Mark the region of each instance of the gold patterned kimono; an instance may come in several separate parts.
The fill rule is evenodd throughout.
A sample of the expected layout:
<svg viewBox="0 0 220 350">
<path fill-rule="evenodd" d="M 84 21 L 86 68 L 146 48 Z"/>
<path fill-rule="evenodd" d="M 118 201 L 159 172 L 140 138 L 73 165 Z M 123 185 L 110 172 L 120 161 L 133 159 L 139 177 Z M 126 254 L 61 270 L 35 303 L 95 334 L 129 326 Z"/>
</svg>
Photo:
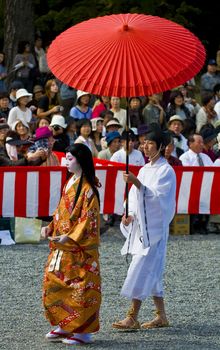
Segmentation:
<svg viewBox="0 0 220 350">
<path fill-rule="evenodd" d="M 64 331 L 79 333 L 91 333 L 99 330 L 99 312 L 101 301 L 99 257 L 98 247 L 100 239 L 100 226 L 99 205 L 98 200 L 88 182 L 84 177 L 81 191 L 75 207 L 73 207 L 77 189 L 79 182 L 79 178 L 66 192 L 65 190 L 67 183 L 64 187 L 62 196 L 59 205 L 55 212 L 50 226 L 53 230 L 52 236 L 56 236 L 67 234 L 71 240 L 64 244 L 50 242 L 50 252 L 46 267 L 43 286 L 43 302 L 45 309 L 46 318 L 50 321 L 51 325 L 59 325 Z"/>
</svg>

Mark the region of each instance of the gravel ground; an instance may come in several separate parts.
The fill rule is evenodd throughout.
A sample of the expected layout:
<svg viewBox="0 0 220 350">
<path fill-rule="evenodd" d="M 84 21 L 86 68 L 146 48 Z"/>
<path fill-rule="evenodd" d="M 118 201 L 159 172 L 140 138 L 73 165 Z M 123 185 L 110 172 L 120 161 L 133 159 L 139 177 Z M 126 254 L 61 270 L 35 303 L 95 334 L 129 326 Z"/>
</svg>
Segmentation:
<svg viewBox="0 0 220 350">
<path fill-rule="evenodd" d="M 120 289 L 126 275 L 127 265 L 125 258 L 120 255 L 120 249 L 123 243 L 123 239 L 119 232 L 118 227 L 114 227 L 102 234 L 101 255 L 101 264 L 103 295 L 101 314 L 101 330 L 95 337 L 95 344 L 86 346 L 87 349 L 112 349 L 129 350 L 133 349 L 162 350 L 216 350 L 220 349 L 220 293 L 219 289 L 220 279 L 220 235 L 171 236 L 169 240 L 165 284 L 167 312 L 171 324 L 169 328 L 131 332 L 118 332 L 111 329 L 111 323 L 124 315 L 129 305 L 128 301 L 119 296 Z M 11 350 L 18 350 L 65 349 L 66 345 L 46 343 L 43 335 L 51 329 L 44 317 L 41 301 L 41 289 L 43 270 L 48 252 L 48 247 L 46 241 L 36 245 L 26 245 L 0 246 L 0 262 L 1 278 L 0 293 L 1 297 L 0 310 L 1 319 L 0 326 L 0 349 Z M 150 320 L 154 308 L 152 303 L 149 299 L 143 305 L 140 315 L 140 321 Z"/>
</svg>

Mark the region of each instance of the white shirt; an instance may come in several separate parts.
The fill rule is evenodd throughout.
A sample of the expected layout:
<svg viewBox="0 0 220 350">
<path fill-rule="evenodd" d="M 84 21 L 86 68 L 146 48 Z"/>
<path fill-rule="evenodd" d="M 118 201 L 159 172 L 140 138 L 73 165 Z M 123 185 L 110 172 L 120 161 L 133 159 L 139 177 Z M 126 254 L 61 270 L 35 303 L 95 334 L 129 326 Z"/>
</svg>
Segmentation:
<svg viewBox="0 0 220 350">
<path fill-rule="evenodd" d="M 188 151 L 181 155 L 179 159 L 181 160 L 183 166 L 199 166 L 197 155 L 197 153 L 193 152 L 190 148 Z M 213 163 L 209 156 L 203 153 L 199 153 L 200 157 L 201 157 L 204 164 L 204 166 L 213 166 Z"/>
<path fill-rule="evenodd" d="M 27 123 L 29 123 L 30 122 L 32 117 L 32 113 L 30 109 L 28 108 L 26 108 L 26 111 L 22 111 L 17 105 L 16 107 L 14 107 L 10 110 L 8 118 L 8 125 L 9 125 L 11 129 L 15 121 L 19 120 L 24 121 Z"/>
<path fill-rule="evenodd" d="M 216 166 L 218 166 L 219 168 L 220 164 L 220 158 L 216 159 L 213 165 Z"/>
<path fill-rule="evenodd" d="M 129 158 L 129 164 L 139 166 L 144 166 L 145 164 L 144 158 L 141 152 L 135 149 L 133 149 L 128 158 Z M 126 152 L 123 147 L 121 149 L 113 154 L 110 160 L 114 162 L 122 163 L 126 163 Z"/>
<path fill-rule="evenodd" d="M 172 152 L 172 156 L 179 158 L 178 157 L 176 151 L 176 147 L 177 147 L 181 148 L 185 153 L 188 149 L 187 140 L 182 134 L 178 135 L 181 137 L 181 141 L 178 141 L 177 138 L 174 137 L 173 140 L 174 138 L 174 151 Z"/>
<path fill-rule="evenodd" d="M 119 122 L 125 130 L 126 126 L 126 110 L 121 108 L 118 112 L 116 112 L 111 109 L 111 110 L 114 114 L 114 118 L 117 118 Z"/>
<path fill-rule="evenodd" d="M 218 119 L 220 119 L 220 101 L 216 103 L 214 107 L 214 109 L 217 114 Z"/>
</svg>

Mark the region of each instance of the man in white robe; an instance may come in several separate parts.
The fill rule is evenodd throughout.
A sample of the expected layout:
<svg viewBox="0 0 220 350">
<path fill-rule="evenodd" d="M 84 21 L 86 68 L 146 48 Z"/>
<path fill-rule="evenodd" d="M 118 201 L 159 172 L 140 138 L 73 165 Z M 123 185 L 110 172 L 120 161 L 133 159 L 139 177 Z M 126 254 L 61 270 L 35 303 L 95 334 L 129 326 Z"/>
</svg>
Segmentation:
<svg viewBox="0 0 220 350">
<path fill-rule="evenodd" d="M 132 304 L 126 318 L 121 321 L 113 323 L 113 328 L 122 329 L 135 329 L 140 328 L 140 324 L 137 320 L 142 301 L 152 295 L 156 309 L 156 318 L 141 325 L 142 328 L 164 327 L 168 325 L 168 321 L 165 312 L 163 296 L 163 274 L 165 263 L 166 249 L 169 230 L 169 225 L 174 215 L 175 210 L 176 177 L 174 171 L 162 155 L 167 142 L 164 134 L 158 126 L 152 125 L 147 135 L 144 147 L 145 153 L 151 161 L 139 170 L 138 178 L 131 173 L 124 175 L 124 181 L 133 184 L 129 194 L 129 208 L 128 217 L 123 216 L 121 226 L 122 232 L 127 238 L 122 250 L 122 254 L 130 253 L 133 257 L 123 286 L 120 294 L 130 299 Z"/>
</svg>

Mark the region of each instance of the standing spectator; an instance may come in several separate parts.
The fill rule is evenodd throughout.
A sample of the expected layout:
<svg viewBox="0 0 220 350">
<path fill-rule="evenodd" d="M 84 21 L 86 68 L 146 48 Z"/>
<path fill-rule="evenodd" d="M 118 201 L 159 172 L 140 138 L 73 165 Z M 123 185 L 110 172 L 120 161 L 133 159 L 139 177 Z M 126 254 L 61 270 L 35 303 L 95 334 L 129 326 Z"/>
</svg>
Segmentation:
<svg viewBox="0 0 220 350">
<path fill-rule="evenodd" d="M 9 108 L 9 97 L 7 93 L 6 92 L 2 92 L 1 94 L 0 92 L 0 122 L 7 122 L 10 109 Z"/>
<path fill-rule="evenodd" d="M 100 152 L 102 148 L 101 143 L 102 134 L 103 128 L 103 119 L 99 117 L 95 118 L 94 117 L 91 121 L 92 125 L 92 130 L 91 137 L 94 142 L 96 148 L 98 152 Z"/>
<path fill-rule="evenodd" d="M 184 123 L 181 117 L 177 115 L 173 115 L 170 119 L 168 123 L 168 128 L 171 133 L 173 138 L 174 138 L 174 149 L 172 155 L 175 157 L 179 158 L 181 154 L 187 151 L 188 150 L 187 139 L 183 136 L 182 132 L 184 127 Z"/>
<path fill-rule="evenodd" d="M 78 138 L 76 139 L 74 144 L 80 143 L 85 145 L 89 148 L 91 152 L 93 157 L 97 157 L 98 156 L 98 152 L 93 141 L 91 137 L 90 138 L 92 129 L 91 121 L 85 118 L 77 121 L 77 130 Z"/>
<path fill-rule="evenodd" d="M 216 59 L 209 59 L 207 67 L 207 72 L 202 75 L 201 78 L 200 84 L 201 92 L 201 96 L 208 93 L 213 93 L 213 90 L 215 85 L 220 83 L 220 75 L 218 74 L 217 73 L 217 64 L 215 60 Z"/>
<path fill-rule="evenodd" d="M 114 117 L 118 119 L 119 123 L 121 124 L 123 129 L 127 128 L 126 127 L 126 110 L 121 108 L 120 105 L 120 98 L 118 97 L 111 97 L 111 101 L 110 102 L 112 107 L 111 110 L 114 114 Z M 121 129 L 120 131 L 122 131 Z"/>
<path fill-rule="evenodd" d="M 30 43 L 27 41 L 20 41 L 18 45 L 18 52 L 14 59 L 14 63 L 13 64 L 14 68 L 16 71 L 16 80 L 17 80 L 21 81 L 25 89 L 29 90 L 27 91 L 32 91 L 33 87 L 34 80 L 32 76 L 31 77 L 31 72 L 34 68 L 36 64 L 35 65 L 35 60 L 33 55 L 30 51 Z"/>
<path fill-rule="evenodd" d="M 61 111 L 62 108 L 60 108 L 59 89 L 55 79 L 51 79 L 46 82 L 45 87 L 45 95 L 41 97 L 39 101 L 38 102 L 37 116 L 38 118 L 47 117 L 51 119 L 53 115 Z"/>
<path fill-rule="evenodd" d="M 4 81 L 7 75 L 7 73 L 5 65 L 5 55 L 4 53 L 0 51 L 0 93 L 5 92 L 7 91 L 5 83 L 5 81 Z"/>
<path fill-rule="evenodd" d="M 107 148 L 99 152 L 98 157 L 99 159 L 110 160 L 114 153 L 118 151 L 120 148 L 120 144 L 121 136 L 119 132 L 117 131 L 111 131 L 113 132 L 109 132 L 106 137 Z"/>
<path fill-rule="evenodd" d="M 61 152 L 65 152 L 70 143 L 68 135 L 66 133 L 67 124 L 65 122 L 65 118 L 61 115 L 54 115 L 50 124 L 51 129 L 52 127 L 53 136 L 54 140 L 53 151 Z"/>
<path fill-rule="evenodd" d="M 10 86 L 9 93 L 9 109 L 10 109 L 16 106 L 17 105 L 16 94 L 17 90 L 22 89 L 24 87 L 22 83 L 19 81 L 13 81 Z"/>
<path fill-rule="evenodd" d="M 163 128 L 164 128 L 166 124 L 165 121 L 165 113 L 163 108 L 160 103 L 159 95 L 157 94 L 155 94 L 148 97 L 148 102 L 146 106 L 143 111 L 143 123 L 147 125 L 148 126 L 153 123 L 157 123 L 159 125 Z"/>
<path fill-rule="evenodd" d="M 128 152 L 129 164 L 139 166 L 143 166 L 145 165 L 145 161 L 143 156 L 141 152 L 135 149 L 134 148 L 135 140 L 135 136 L 134 132 L 130 129 L 129 132 L 129 147 Z M 110 160 L 114 162 L 122 163 L 126 163 L 126 146 L 127 132 L 123 130 L 121 137 L 122 148 L 118 151 L 114 153 Z"/>
<path fill-rule="evenodd" d="M 202 96 L 201 102 L 202 100 L 202 106 L 198 112 L 196 116 L 196 131 L 199 133 L 202 127 L 202 126 L 211 124 L 214 126 L 218 118 L 217 115 L 216 111 L 214 110 L 215 102 L 213 96 L 213 94 L 209 94 Z"/>
<path fill-rule="evenodd" d="M 10 127 L 11 127 L 16 120 L 22 120 L 26 122 L 26 123 L 30 123 L 32 117 L 32 113 L 30 109 L 27 106 L 27 105 L 29 101 L 31 97 L 32 99 L 32 94 L 30 93 L 25 89 L 18 89 L 16 93 L 17 106 L 12 108 L 9 113 L 8 119 L 8 123 Z"/>
<path fill-rule="evenodd" d="M 110 102 L 110 98 L 105 96 L 99 96 L 92 109 L 92 118 L 95 118 L 100 117 L 100 113 L 111 108 Z"/>
<path fill-rule="evenodd" d="M 85 119 L 90 119 L 92 114 L 92 108 L 88 106 L 91 98 L 91 95 L 87 92 L 83 92 L 85 91 L 78 90 L 77 93 L 77 105 L 70 110 L 70 116 L 74 118 L 76 120 Z"/>
<path fill-rule="evenodd" d="M 180 91 L 176 90 L 177 91 L 173 91 L 170 96 L 170 102 L 168 105 L 166 113 L 167 121 L 174 115 L 178 115 L 184 120 L 188 118 L 190 118 L 190 112 L 188 108 L 186 106 L 184 102 L 184 97 L 182 93 Z"/>
<path fill-rule="evenodd" d="M 200 108 L 200 106 L 195 99 L 196 98 L 191 98 L 189 95 L 187 87 L 187 84 L 183 85 L 182 84 L 179 88 L 179 91 L 183 94 L 185 106 L 189 109 L 191 118 L 195 119 L 195 117 L 198 112 Z"/>
<path fill-rule="evenodd" d="M 141 99 L 138 97 L 131 97 L 128 102 L 129 104 L 129 110 L 128 108 L 130 127 L 133 128 L 137 128 L 141 125 L 144 124 L 142 112 L 142 108 Z"/>
</svg>

